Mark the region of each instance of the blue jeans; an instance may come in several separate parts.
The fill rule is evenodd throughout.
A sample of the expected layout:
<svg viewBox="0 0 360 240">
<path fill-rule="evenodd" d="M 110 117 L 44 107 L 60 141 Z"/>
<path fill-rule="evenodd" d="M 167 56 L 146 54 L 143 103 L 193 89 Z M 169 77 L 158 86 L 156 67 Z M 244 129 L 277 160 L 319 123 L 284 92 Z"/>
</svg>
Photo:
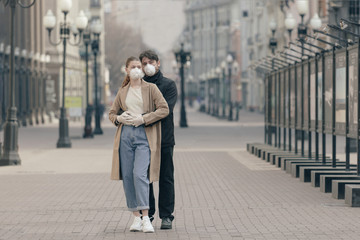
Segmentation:
<svg viewBox="0 0 360 240">
<path fill-rule="evenodd" d="M 149 209 L 149 185 L 148 170 L 150 162 L 150 150 L 144 126 L 135 127 L 124 125 L 122 128 L 119 151 L 121 172 L 123 179 L 123 183 L 127 204 L 129 211 L 145 210 Z"/>
</svg>

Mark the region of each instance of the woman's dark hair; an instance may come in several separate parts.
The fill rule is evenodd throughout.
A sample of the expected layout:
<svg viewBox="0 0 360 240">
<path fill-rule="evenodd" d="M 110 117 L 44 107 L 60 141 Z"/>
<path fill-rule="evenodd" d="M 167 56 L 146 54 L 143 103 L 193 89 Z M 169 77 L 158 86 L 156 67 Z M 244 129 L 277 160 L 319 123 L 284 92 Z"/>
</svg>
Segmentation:
<svg viewBox="0 0 360 240">
<path fill-rule="evenodd" d="M 159 57 L 158 56 L 155 52 L 156 51 L 151 50 L 147 50 L 143 52 L 139 55 L 140 62 L 141 61 L 142 63 L 142 59 L 145 57 L 151 60 L 159 61 Z"/>
<path fill-rule="evenodd" d="M 139 59 L 135 57 L 132 56 L 130 57 L 126 60 L 126 65 L 125 63 L 126 68 L 129 66 L 130 62 L 135 61 L 139 61 Z M 127 75 L 126 75 L 121 87 L 125 87 L 130 81 L 130 77 Z"/>
</svg>

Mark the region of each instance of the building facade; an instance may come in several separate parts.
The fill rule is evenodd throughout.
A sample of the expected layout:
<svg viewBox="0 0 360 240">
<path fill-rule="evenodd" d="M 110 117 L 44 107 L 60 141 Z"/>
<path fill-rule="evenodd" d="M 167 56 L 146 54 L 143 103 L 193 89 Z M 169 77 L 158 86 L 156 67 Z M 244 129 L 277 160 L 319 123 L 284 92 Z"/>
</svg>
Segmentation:
<svg viewBox="0 0 360 240">
<path fill-rule="evenodd" d="M 48 111 L 46 103 L 46 84 L 47 72 L 46 67 L 47 61 L 45 47 L 45 30 L 42 25 L 42 17 L 44 14 L 44 2 L 39 1 L 28 9 L 24 9 L 17 6 L 15 14 L 14 29 L 14 51 L 15 55 L 14 68 L 15 73 L 14 77 L 15 85 L 15 104 L 17 108 L 17 115 L 19 123 L 24 126 L 43 123 L 48 115 Z M 0 4 L 0 93 L 0 129 L 4 123 L 6 118 L 6 113 L 10 103 L 10 93 L 9 84 L 10 68 L 9 64 L 10 52 L 10 38 L 11 34 L 10 29 L 10 7 Z"/>
<path fill-rule="evenodd" d="M 276 21 L 276 26 L 274 37 L 277 42 L 277 50 L 283 50 L 290 40 L 298 39 L 297 27 L 301 22 L 301 17 L 297 8 L 296 0 L 214 0 L 208 1 L 202 0 L 188 0 L 185 11 L 186 19 L 186 25 L 184 29 L 184 36 L 192 45 L 192 63 L 189 76 L 195 82 L 198 89 L 198 93 L 204 100 L 205 105 L 211 105 L 211 99 L 216 93 L 216 88 L 220 88 L 220 98 L 224 98 L 223 89 L 221 82 L 222 75 L 214 69 L 221 67 L 222 63 L 230 52 L 239 65 L 238 73 L 231 78 L 231 97 L 233 102 L 240 102 L 245 109 L 263 112 L 264 106 L 264 92 L 263 73 L 249 68 L 254 63 L 272 54 L 269 42 L 272 35 L 269 25 L 270 21 Z M 340 16 L 359 23 L 359 16 L 360 2 L 356 0 L 351 1 L 335 0 L 316 0 L 307 2 L 309 9 L 303 20 L 308 29 L 309 34 L 311 31 L 310 21 L 317 13 L 323 23 L 339 24 Z M 290 37 L 285 26 L 285 19 L 290 12 L 293 16 L 297 23 Z M 221 84 L 214 84 L 209 80 L 218 78 Z M 228 78 L 228 70 L 225 68 L 225 78 Z"/>
<path fill-rule="evenodd" d="M 51 41 L 59 43 L 60 39 L 60 32 L 59 25 L 63 20 L 63 15 L 60 9 L 60 1 L 56 0 L 48 1 L 41 1 L 37 0 L 33 6 L 27 9 L 17 6 L 16 9 L 14 33 L 15 45 L 15 64 L 16 106 L 18 110 L 18 115 L 19 123 L 24 126 L 43 123 L 48 119 L 51 120 L 59 114 L 59 108 L 62 102 L 62 61 L 63 49 L 62 44 L 55 46 L 51 45 L 48 36 L 48 32 L 44 26 L 43 19 L 48 9 L 51 9 L 57 20 L 57 24 L 51 34 Z M 0 7 L 0 50 L 0 130 L 5 121 L 6 113 L 9 106 L 9 66 L 10 44 L 10 10 L 9 6 L 5 7 L 1 2 Z M 74 96 L 82 98 L 82 110 L 86 107 L 85 63 L 80 56 L 79 46 L 73 46 L 67 43 L 66 68 L 66 83 L 65 96 Z M 73 1 L 73 5 L 67 17 L 70 22 L 74 22 L 79 13 L 80 9 L 84 10 L 93 11 L 92 18 L 102 20 L 104 11 L 100 1 L 83 0 L 85 1 Z M 98 63 L 99 71 L 100 98 L 105 99 L 104 74 L 105 70 L 104 43 L 103 39 L 105 34 L 101 34 Z M 94 97 L 93 90 L 94 80 L 90 83 L 90 99 Z M 90 64 L 90 75 L 93 68 Z M 74 43 L 72 35 L 70 41 Z"/>
</svg>

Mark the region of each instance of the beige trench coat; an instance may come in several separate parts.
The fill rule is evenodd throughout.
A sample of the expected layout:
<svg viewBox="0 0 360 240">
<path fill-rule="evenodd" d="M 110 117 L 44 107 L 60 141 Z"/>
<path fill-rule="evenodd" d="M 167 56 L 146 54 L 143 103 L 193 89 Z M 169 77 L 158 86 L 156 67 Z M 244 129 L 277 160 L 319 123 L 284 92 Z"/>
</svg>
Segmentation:
<svg viewBox="0 0 360 240">
<path fill-rule="evenodd" d="M 159 120 L 167 116 L 169 113 L 168 105 L 162 94 L 156 85 L 142 80 L 141 83 L 141 91 L 142 93 L 144 114 L 143 117 L 145 124 L 145 130 L 151 153 L 151 157 L 149 169 L 149 178 L 150 182 L 158 181 L 160 172 L 161 142 L 161 123 Z M 119 153 L 121 130 L 123 124 L 118 124 L 114 141 L 112 162 L 111 177 L 112 180 L 122 180 L 120 165 Z M 120 111 L 127 111 L 127 107 L 125 101 L 130 84 L 120 88 L 109 112 L 109 120 L 116 125 L 115 121 Z"/>
</svg>

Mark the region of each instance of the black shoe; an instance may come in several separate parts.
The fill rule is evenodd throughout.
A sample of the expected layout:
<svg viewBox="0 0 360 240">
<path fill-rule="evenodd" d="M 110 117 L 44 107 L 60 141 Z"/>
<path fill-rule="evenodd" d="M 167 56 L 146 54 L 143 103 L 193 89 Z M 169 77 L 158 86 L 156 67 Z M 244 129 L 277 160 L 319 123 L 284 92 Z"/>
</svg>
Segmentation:
<svg viewBox="0 0 360 240">
<path fill-rule="evenodd" d="M 172 222 L 170 218 L 163 218 L 162 221 L 160 229 L 172 229 Z"/>
</svg>

